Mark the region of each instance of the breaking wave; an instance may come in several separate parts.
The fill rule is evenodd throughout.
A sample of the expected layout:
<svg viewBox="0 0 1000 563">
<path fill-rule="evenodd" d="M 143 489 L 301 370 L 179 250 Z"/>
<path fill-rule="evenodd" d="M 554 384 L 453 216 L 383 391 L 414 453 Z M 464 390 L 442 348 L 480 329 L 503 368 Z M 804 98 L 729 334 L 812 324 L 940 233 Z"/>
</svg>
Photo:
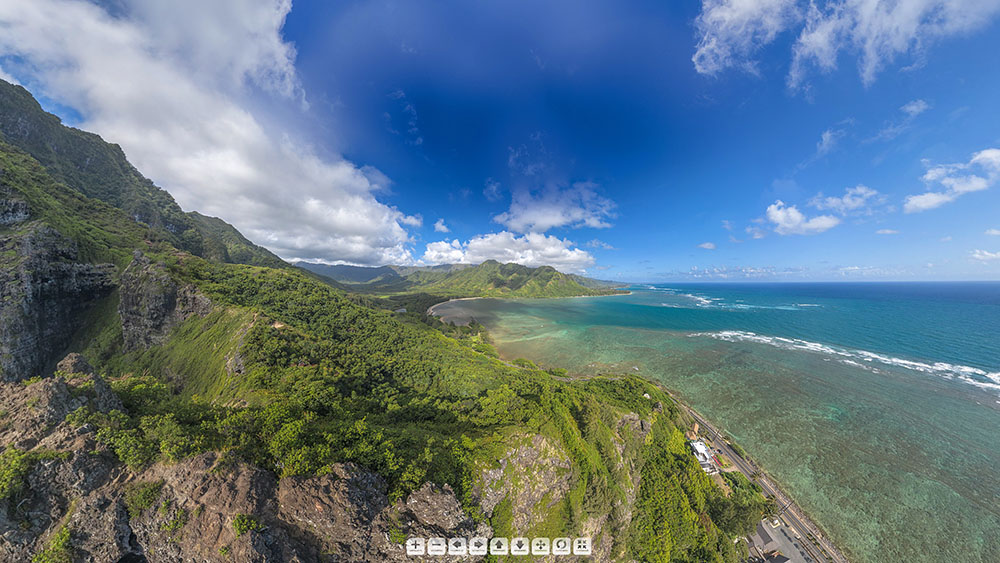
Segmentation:
<svg viewBox="0 0 1000 563">
<path fill-rule="evenodd" d="M 799 339 L 762 335 L 747 331 L 692 332 L 688 337 L 707 337 L 730 342 L 752 342 L 770 345 L 778 348 L 823 354 L 841 363 L 858 367 L 878 373 L 880 366 L 890 366 L 938 376 L 948 379 L 959 380 L 981 388 L 1000 391 L 1000 372 L 989 372 L 978 368 L 941 362 L 930 363 L 893 357 L 869 351 L 841 348 Z"/>
</svg>

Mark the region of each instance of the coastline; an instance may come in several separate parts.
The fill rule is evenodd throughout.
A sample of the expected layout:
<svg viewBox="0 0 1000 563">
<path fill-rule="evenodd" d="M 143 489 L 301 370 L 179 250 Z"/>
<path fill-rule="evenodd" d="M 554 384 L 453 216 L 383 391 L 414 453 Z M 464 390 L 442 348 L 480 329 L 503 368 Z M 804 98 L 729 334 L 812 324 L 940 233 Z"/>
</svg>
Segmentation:
<svg viewBox="0 0 1000 563">
<path fill-rule="evenodd" d="M 705 417 L 679 397 L 678 393 L 665 386 L 661 381 L 644 375 L 639 376 L 654 384 L 666 393 L 681 409 L 686 415 L 701 427 L 701 433 L 713 439 L 744 475 L 757 484 L 779 505 L 779 514 L 792 530 L 801 538 L 801 542 L 814 560 L 829 563 L 849 563 L 850 559 L 845 555 L 844 551 L 831 540 L 828 533 L 785 491 L 784 487 L 753 459 L 752 455 L 744 450 L 742 457 L 729 447 L 728 434 L 719 426 Z M 456 301 L 479 299 L 485 299 L 489 297 L 468 297 L 451 299 L 428 308 L 427 314 L 436 316 L 434 310 L 439 305 Z M 559 378 L 567 381 L 588 379 L 594 376 L 588 375 L 572 374 L 564 378 Z M 630 295 L 632 292 L 598 296 L 572 296 L 563 298 L 590 297 L 609 297 L 619 295 Z M 507 358 L 501 357 L 502 361 L 509 362 Z"/>
<path fill-rule="evenodd" d="M 619 293 L 595 295 L 580 295 L 557 297 L 539 297 L 535 298 L 513 297 L 493 297 L 485 296 L 469 297 L 451 298 L 445 301 L 433 305 L 426 310 L 426 314 L 435 316 L 434 310 L 439 306 L 457 301 L 463 301 L 485 299 L 562 299 L 585 298 L 611 297 L 632 295 L 632 291 L 623 289 L 624 293 Z"/>
<path fill-rule="evenodd" d="M 717 425 L 702 415 L 679 397 L 677 393 L 655 380 L 646 378 L 670 396 L 679 407 L 701 427 L 702 433 L 709 436 L 725 447 L 727 456 L 736 464 L 738 469 L 775 499 L 780 509 L 779 515 L 789 522 L 793 529 L 799 528 L 797 533 L 803 537 L 802 545 L 806 546 L 813 558 L 822 561 L 828 561 L 832 563 L 849 563 L 850 559 L 845 554 L 843 550 L 833 542 L 822 528 L 785 490 L 780 483 L 771 476 L 744 450 L 745 456 L 741 456 L 729 448 L 728 434 Z M 741 461 L 748 466 L 746 471 L 742 466 Z M 784 518 L 789 513 L 792 518 Z"/>
</svg>

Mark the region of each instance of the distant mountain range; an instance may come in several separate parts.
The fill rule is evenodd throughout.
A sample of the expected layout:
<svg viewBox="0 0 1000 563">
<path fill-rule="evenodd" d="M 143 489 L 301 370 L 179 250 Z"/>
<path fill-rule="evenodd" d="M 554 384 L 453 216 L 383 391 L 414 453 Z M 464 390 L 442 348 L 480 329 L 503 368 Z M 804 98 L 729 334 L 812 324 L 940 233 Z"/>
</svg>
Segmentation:
<svg viewBox="0 0 1000 563">
<path fill-rule="evenodd" d="M 381 294 L 426 293 L 449 297 L 559 297 L 615 294 L 620 284 L 588 278 L 573 274 L 564 274 L 548 266 L 533 268 L 513 263 L 503 264 L 492 259 L 478 265 L 466 264 L 448 264 L 428 267 L 396 266 L 365 267 L 345 265 L 329 265 L 296 261 L 294 265 L 331 280 L 338 286 L 353 292 Z"/>
</svg>

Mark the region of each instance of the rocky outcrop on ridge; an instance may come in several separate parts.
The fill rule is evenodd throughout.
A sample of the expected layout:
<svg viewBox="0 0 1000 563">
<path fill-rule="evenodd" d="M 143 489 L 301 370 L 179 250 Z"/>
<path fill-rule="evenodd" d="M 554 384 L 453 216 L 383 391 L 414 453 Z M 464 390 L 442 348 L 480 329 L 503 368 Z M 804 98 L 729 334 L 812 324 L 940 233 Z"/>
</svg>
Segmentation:
<svg viewBox="0 0 1000 563">
<path fill-rule="evenodd" d="M 179 285 L 172 280 L 163 264 L 155 264 L 140 251 L 135 251 L 134 258 L 122 274 L 120 282 L 120 302 L 118 311 L 121 319 L 125 351 L 139 350 L 163 343 L 173 327 L 194 315 L 201 316 L 207 315 L 212 309 L 212 303 L 193 286 Z"/>
</svg>

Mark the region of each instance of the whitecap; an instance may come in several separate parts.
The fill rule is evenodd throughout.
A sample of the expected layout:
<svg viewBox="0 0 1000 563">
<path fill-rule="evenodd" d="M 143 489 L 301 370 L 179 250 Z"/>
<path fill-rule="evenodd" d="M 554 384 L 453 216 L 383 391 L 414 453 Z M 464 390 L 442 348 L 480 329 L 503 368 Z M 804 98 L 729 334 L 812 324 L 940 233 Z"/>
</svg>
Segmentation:
<svg viewBox="0 0 1000 563">
<path fill-rule="evenodd" d="M 886 365 L 955 380 L 959 380 L 984 389 L 1000 390 L 1000 372 L 990 372 L 974 367 L 943 362 L 924 362 L 896 357 L 868 351 L 841 348 L 799 339 L 762 335 L 748 331 L 731 330 L 727 331 L 691 333 L 688 337 L 707 337 L 730 342 L 751 342 L 769 345 L 782 349 L 802 351 L 828 355 L 845 364 L 866 369 L 875 373 L 882 373 L 875 365 Z"/>
</svg>

